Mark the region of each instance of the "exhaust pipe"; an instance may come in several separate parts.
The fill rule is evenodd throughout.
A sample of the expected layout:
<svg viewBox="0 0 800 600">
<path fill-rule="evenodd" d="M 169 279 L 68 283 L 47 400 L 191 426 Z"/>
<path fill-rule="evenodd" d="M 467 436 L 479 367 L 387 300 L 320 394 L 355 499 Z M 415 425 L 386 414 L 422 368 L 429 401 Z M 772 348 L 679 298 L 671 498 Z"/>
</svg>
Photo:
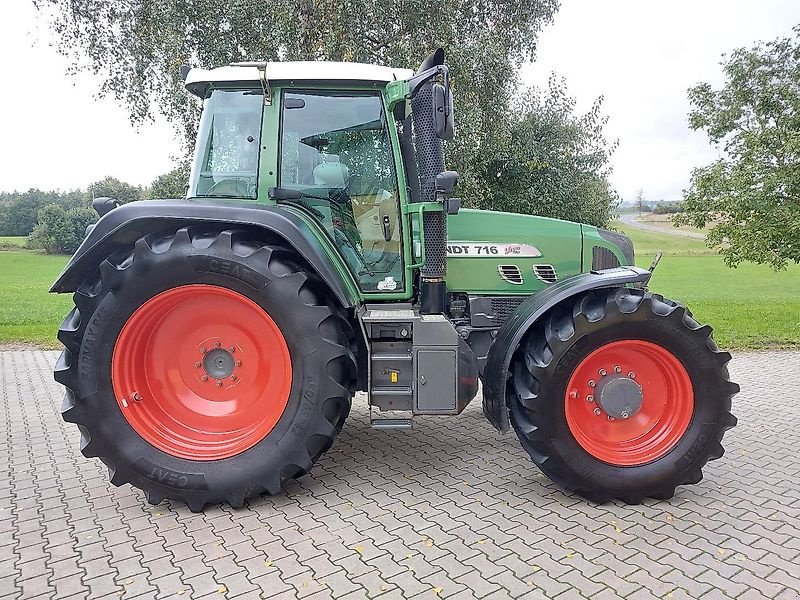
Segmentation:
<svg viewBox="0 0 800 600">
<path fill-rule="evenodd" d="M 445 170 L 442 140 L 436 134 L 433 107 L 433 81 L 429 80 L 422 85 L 412 99 L 412 110 L 414 130 L 414 137 L 420 182 L 420 202 L 430 202 L 436 200 L 436 176 Z M 422 225 L 425 244 L 424 265 L 421 270 L 421 283 L 420 288 L 421 314 L 439 314 L 445 311 L 445 294 L 447 222 L 443 206 L 441 211 L 423 212 Z M 441 49 L 432 54 L 420 67 L 421 71 L 436 65 L 435 60 L 443 61 L 444 55 Z M 430 60 L 431 66 L 425 66 Z"/>
</svg>

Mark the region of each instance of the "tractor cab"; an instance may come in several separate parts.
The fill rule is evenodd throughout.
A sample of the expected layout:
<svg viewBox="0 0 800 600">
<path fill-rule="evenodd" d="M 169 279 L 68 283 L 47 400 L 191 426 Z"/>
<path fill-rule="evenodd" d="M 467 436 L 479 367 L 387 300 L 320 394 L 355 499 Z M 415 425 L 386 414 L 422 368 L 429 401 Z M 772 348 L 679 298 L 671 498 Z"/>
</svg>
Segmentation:
<svg viewBox="0 0 800 600">
<path fill-rule="evenodd" d="M 192 69 L 186 73 L 185 86 L 204 101 L 188 195 L 190 199 L 217 200 L 234 199 L 288 207 L 315 226 L 321 225 L 361 293 L 408 299 L 413 295 L 413 263 L 423 263 L 421 234 L 412 235 L 412 220 L 419 229 L 421 210 L 411 219 L 405 217 L 411 204 L 435 200 L 435 176 L 445 170 L 441 141 L 453 136 L 453 110 L 447 69 L 440 51 L 422 64 L 418 72 L 363 64 L 306 62 L 244 63 L 210 70 Z M 428 106 L 420 105 L 415 148 L 411 141 L 411 106 L 419 95 Z M 426 169 L 425 182 L 421 187 L 418 168 Z M 455 173 L 450 174 L 449 192 L 454 187 Z M 443 247 L 443 239 L 428 242 Z M 412 255 L 416 236 L 417 257 Z"/>
</svg>

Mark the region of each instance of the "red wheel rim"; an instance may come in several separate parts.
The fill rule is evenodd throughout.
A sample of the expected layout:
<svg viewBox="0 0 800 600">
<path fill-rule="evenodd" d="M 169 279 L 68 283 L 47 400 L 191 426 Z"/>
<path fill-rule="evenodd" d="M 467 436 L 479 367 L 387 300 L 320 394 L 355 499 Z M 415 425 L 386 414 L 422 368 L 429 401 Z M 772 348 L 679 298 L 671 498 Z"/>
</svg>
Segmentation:
<svg viewBox="0 0 800 600">
<path fill-rule="evenodd" d="M 566 390 L 565 407 L 566 419 L 571 432 L 581 447 L 598 460 L 618 466 L 635 466 L 654 461 L 665 455 L 677 444 L 688 428 L 694 412 L 694 398 L 692 382 L 683 364 L 667 349 L 657 344 L 639 340 L 622 340 L 603 345 L 583 359 L 572 374 Z M 616 408 L 612 389 L 626 387 L 637 394 L 641 405 L 629 414 Z"/>
<path fill-rule="evenodd" d="M 148 443 L 169 455 L 194 460 L 216 460 L 234 456 L 254 446 L 274 428 L 287 405 L 292 379 L 292 367 L 288 348 L 278 326 L 260 306 L 237 292 L 213 285 L 188 285 L 168 290 L 153 297 L 137 309 L 125 324 L 115 344 L 112 360 L 112 385 L 120 409 L 131 427 Z"/>
</svg>

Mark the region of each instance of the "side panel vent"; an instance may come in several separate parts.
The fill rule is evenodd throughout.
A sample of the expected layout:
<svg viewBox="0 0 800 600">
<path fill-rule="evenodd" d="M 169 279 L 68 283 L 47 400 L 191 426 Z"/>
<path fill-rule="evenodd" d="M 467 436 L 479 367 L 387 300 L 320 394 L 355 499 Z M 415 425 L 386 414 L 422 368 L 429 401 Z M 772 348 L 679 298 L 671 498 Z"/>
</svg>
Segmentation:
<svg viewBox="0 0 800 600">
<path fill-rule="evenodd" d="M 515 265 L 499 265 L 498 270 L 500 277 L 504 280 L 512 284 L 519 285 L 523 284 L 523 278 L 519 267 Z"/>
<path fill-rule="evenodd" d="M 523 297 L 492 297 L 490 300 L 490 304 L 494 318 L 498 324 L 506 321 L 514 310 L 520 305 L 525 298 Z"/>
<path fill-rule="evenodd" d="M 601 270 L 619 267 L 620 263 L 615 254 L 608 248 L 598 246 L 594 246 L 592 252 L 592 270 Z"/>
<path fill-rule="evenodd" d="M 557 272 L 554 266 L 550 265 L 533 265 L 533 271 L 537 278 L 542 281 L 549 284 L 557 282 L 558 280 Z"/>
</svg>

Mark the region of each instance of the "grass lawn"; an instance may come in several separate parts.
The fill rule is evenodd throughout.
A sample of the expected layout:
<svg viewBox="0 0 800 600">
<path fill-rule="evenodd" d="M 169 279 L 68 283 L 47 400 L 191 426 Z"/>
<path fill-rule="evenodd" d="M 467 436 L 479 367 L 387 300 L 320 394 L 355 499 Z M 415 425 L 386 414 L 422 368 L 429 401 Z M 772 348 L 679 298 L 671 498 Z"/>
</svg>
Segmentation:
<svg viewBox="0 0 800 600">
<path fill-rule="evenodd" d="M 720 345 L 727 348 L 800 348 L 800 265 L 792 265 L 785 271 L 776 272 L 766 266 L 745 263 L 734 269 L 727 267 L 720 256 L 705 246 L 702 240 L 637 230 L 616 222 L 615 227 L 630 236 L 634 242 L 638 264 L 647 268 L 658 250 L 662 250 L 664 255 L 651 280 L 649 287 L 655 291 L 687 305 L 699 321 L 714 326 L 714 337 Z"/>
<path fill-rule="evenodd" d="M 736 269 L 727 268 L 720 257 L 706 247 L 701 240 L 638 230 L 616 223 L 615 227 L 630 236 L 634 241 L 639 265 L 647 267 L 658 250 L 664 251 L 664 256 L 651 281 L 651 289 L 688 305 L 697 319 L 714 327 L 716 340 L 725 348 L 800 348 L 800 265 L 794 265 L 785 271 L 774 272 L 769 267 L 745 264 Z M 71 294 L 49 294 L 47 290 L 68 260 L 67 256 L 49 256 L 20 249 L 0 251 L 0 344 L 33 344 L 45 347 L 59 347 L 55 335 L 59 324 L 72 305 Z M 0 238 L 1 243 L 9 238 Z"/>
<path fill-rule="evenodd" d="M 48 290 L 68 260 L 67 256 L 51 256 L 23 250 L 0 252 L 0 343 L 15 343 L 34 344 L 45 347 L 59 347 L 55 336 L 57 329 L 63 318 L 72 306 L 71 294 L 49 294 Z"/>
</svg>

